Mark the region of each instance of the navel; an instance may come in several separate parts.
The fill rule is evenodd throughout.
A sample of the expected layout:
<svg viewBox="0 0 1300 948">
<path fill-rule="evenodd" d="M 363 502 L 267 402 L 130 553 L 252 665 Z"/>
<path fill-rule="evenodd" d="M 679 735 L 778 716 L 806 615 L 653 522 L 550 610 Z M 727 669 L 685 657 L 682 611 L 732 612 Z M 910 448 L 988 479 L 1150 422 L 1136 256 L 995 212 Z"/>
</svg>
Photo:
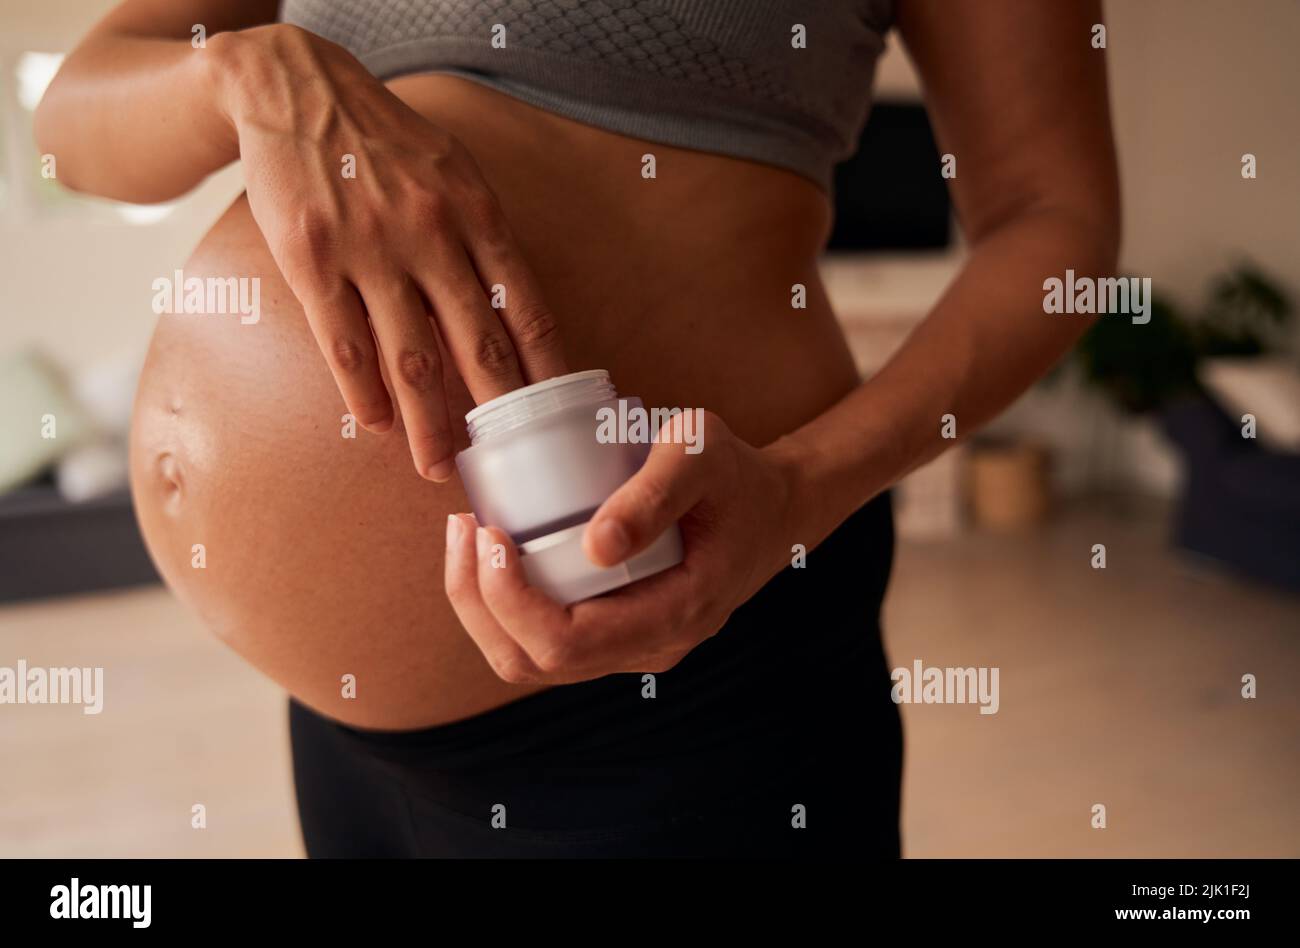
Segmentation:
<svg viewBox="0 0 1300 948">
<path fill-rule="evenodd" d="M 172 452 L 160 452 L 155 461 L 155 467 L 162 490 L 163 510 L 172 515 L 179 513 L 184 493 L 184 470 L 179 460 Z"/>
</svg>

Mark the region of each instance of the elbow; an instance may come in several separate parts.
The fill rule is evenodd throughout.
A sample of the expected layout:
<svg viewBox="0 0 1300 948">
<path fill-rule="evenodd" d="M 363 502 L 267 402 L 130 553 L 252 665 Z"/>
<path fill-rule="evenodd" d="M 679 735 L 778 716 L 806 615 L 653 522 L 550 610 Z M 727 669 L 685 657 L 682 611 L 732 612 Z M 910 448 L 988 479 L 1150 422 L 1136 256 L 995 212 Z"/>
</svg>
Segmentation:
<svg viewBox="0 0 1300 948">
<path fill-rule="evenodd" d="M 1093 200 L 1083 202 L 1084 206 L 1074 211 L 1074 219 L 1079 221 L 1081 239 L 1086 243 L 1088 256 L 1102 275 L 1111 275 L 1118 269 L 1120 252 L 1122 244 L 1122 209 L 1118 189 L 1114 187 L 1099 195 Z"/>
<path fill-rule="evenodd" d="M 92 190 L 81 171 L 76 148 L 69 140 L 69 124 L 76 119 L 70 115 L 76 111 L 66 104 L 59 73 L 44 93 L 33 114 L 33 135 L 37 151 L 40 156 L 53 156 L 56 161 L 54 179 L 62 188 L 79 193 L 91 193 Z"/>
<path fill-rule="evenodd" d="M 1091 261 L 1094 270 L 1101 276 L 1112 276 L 1118 271 L 1121 246 L 1121 222 L 1119 209 L 1117 204 L 1112 211 L 1085 225 L 1080 237 L 1086 258 Z"/>
<path fill-rule="evenodd" d="M 1098 279 L 1110 278 L 1117 275 L 1121 245 L 1121 226 L 1118 206 L 1112 207 L 1092 205 L 1086 207 L 1072 206 L 1057 207 L 1045 211 L 1045 218 L 1040 218 L 1035 231 L 1041 238 L 1043 248 L 1052 248 L 1049 252 L 1060 270 L 1069 270 Z"/>
<path fill-rule="evenodd" d="M 1121 226 L 1119 210 L 1116 206 L 1112 211 L 1089 209 L 1085 214 L 1077 211 L 1068 212 L 1064 220 L 1069 232 L 1074 254 L 1079 257 L 1081 270 L 1094 273 L 1097 277 L 1112 276 L 1118 271 L 1121 245 Z"/>
<path fill-rule="evenodd" d="M 56 155 L 58 168 L 57 181 L 66 186 L 70 185 L 65 177 L 76 163 L 76 137 L 79 125 L 84 124 L 78 99 L 78 79 L 75 60 L 78 54 L 74 51 L 60 66 L 44 91 L 33 113 L 33 139 L 40 155 Z"/>
<path fill-rule="evenodd" d="M 1055 208 L 1072 238 L 1075 253 L 1079 255 L 1082 264 L 1098 276 L 1112 276 L 1117 271 L 1122 243 L 1122 213 L 1118 187 L 1112 180 L 1105 186 L 1097 186 L 1058 203 Z"/>
<path fill-rule="evenodd" d="M 1008 188 L 993 198 L 986 197 L 966 209 L 969 213 L 962 215 L 971 247 L 997 239 L 1008 230 L 1027 230 L 1036 236 L 1035 243 L 1069 258 L 1075 271 L 1090 271 L 1098 276 L 1112 275 L 1118 266 L 1122 240 L 1122 207 L 1117 169 L 1113 162 L 1097 162 L 1068 174 L 1054 172 L 1050 181 L 1023 181 L 1020 187 Z"/>
<path fill-rule="evenodd" d="M 173 200 L 184 193 L 184 189 L 159 188 L 156 182 L 149 184 L 128 181 L 124 177 L 106 174 L 108 169 L 96 166 L 94 155 L 83 155 L 84 147 L 71 140 L 65 124 L 66 117 L 58 105 L 47 105 L 49 98 L 47 93 L 34 114 L 34 139 L 38 155 L 44 160 L 46 156 L 52 156 L 55 162 L 53 178 L 56 184 L 67 191 L 82 195 L 135 204 L 154 204 Z"/>
<path fill-rule="evenodd" d="M 65 190 L 79 194 L 138 204 L 162 203 L 180 196 L 184 189 L 172 189 L 157 178 L 148 182 L 137 180 L 137 176 L 117 174 L 88 137 L 88 125 L 80 114 L 84 107 L 75 90 L 75 76 L 70 87 L 68 79 L 61 70 L 49 85 L 33 113 L 33 139 L 39 157 L 54 156 L 54 181 Z"/>
<path fill-rule="evenodd" d="M 1032 233 L 1034 246 L 1052 249 L 1051 253 L 1076 272 L 1092 274 L 1099 277 L 1113 275 L 1118 268 L 1122 237 L 1121 209 L 1118 197 L 1101 194 L 1094 198 L 1046 199 L 1024 203 L 994 222 L 983 222 L 968 235 L 973 248 L 986 241 L 994 240 L 1007 230 L 1020 230 L 1024 233 Z"/>
<path fill-rule="evenodd" d="M 57 80 L 57 76 L 44 93 L 33 114 L 33 134 L 37 150 L 42 155 L 58 153 L 58 127 L 60 123 L 55 92 Z"/>
</svg>

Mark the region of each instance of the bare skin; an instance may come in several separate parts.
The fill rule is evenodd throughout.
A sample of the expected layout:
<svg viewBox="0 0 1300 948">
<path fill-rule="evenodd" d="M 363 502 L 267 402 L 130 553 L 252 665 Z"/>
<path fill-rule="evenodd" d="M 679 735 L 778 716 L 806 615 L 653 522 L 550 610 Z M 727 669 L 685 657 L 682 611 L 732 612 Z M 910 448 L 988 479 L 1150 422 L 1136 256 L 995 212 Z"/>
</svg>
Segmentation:
<svg viewBox="0 0 1300 948">
<path fill-rule="evenodd" d="M 1101 61 L 1086 41 L 1095 5 L 1045 12 L 1034 2 L 953 4 L 904 0 L 898 23 L 924 78 L 941 145 L 960 156 L 954 193 L 972 251 L 966 270 L 887 369 L 862 386 L 816 276 L 815 261 L 830 224 L 827 199 L 813 184 L 784 170 L 629 139 L 569 122 L 450 76 L 408 76 L 387 86 L 415 115 L 470 155 L 512 235 L 506 268 L 523 268 L 558 332 L 517 334 L 500 314 L 517 368 L 475 381 L 471 346 L 444 345 L 438 384 L 405 401 L 398 384 L 391 427 L 375 414 L 354 440 L 341 437 L 342 416 L 358 399 L 322 344 L 318 299 L 276 245 L 278 205 L 254 188 L 217 223 L 185 265 L 186 275 L 260 276 L 263 318 L 252 327 L 224 317 L 161 317 L 138 396 L 132 447 L 133 486 L 146 539 L 168 582 L 237 651 L 307 704 L 349 723 L 376 728 L 418 727 L 462 718 L 556 683 L 618 671 L 668 669 L 786 563 L 793 542 L 812 548 L 859 504 L 943 449 L 939 417 L 952 411 L 966 438 L 1047 369 L 1087 325 L 1043 316 L 1041 281 L 1066 269 L 1102 275 L 1114 267 L 1118 204 Z M 708 408 L 710 448 L 694 458 L 658 445 L 648 466 L 598 512 L 586 545 L 595 562 L 617 562 L 680 517 L 688 544 L 684 566 L 625 591 L 565 610 L 522 586 L 513 557 L 505 571 L 480 569 L 473 522 L 447 516 L 468 509 L 457 479 L 434 484 L 430 437 L 411 438 L 407 418 L 417 412 L 424 436 L 443 410 L 453 450 L 465 443 L 458 418 L 490 392 L 556 369 L 609 368 L 618 387 L 654 405 Z M 212 88 L 198 79 L 173 148 L 117 156 L 130 172 L 75 161 L 85 144 L 62 117 L 99 95 L 92 80 L 124 71 L 183 70 L 179 46 L 129 50 L 120 25 L 76 64 L 42 120 L 79 188 L 126 196 L 160 179 L 139 172 L 139 161 L 158 160 L 175 176 L 162 191 L 181 189 L 222 164 L 239 107 L 201 109 Z M 395 231 L 378 231 L 369 272 L 348 275 L 367 307 L 382 275 L 417 270 L 430 298 L 463 277 Z M 463 293 L 435 321 L 444 336 L 486 323 Z M 142 135 L 167 135 L 144 107 L 122 118 Z M 789 307 L 793 283 L 809 287 L 808 310 Z M 464 227 L 435 245 L 475 249 Z M 656 153 L 658 178 L 640 177 L 640 156 Z M 375 368 L 394 386 L 382 338 Z M 344 675 L 357 676 L 356 699 L 340 695 Z M 206 569 L 191 568 L 196 542 L 206 547 Z M 159 5 L 140 0 L 137 13 L 160 18 Z"/>
<path fill-rule="evenodd" d="M 258 668 L 315 707 L 355 724 L 377 727 L 417 726 L 463 717 L 538 689 L 501 681 L 460 626 L 443 589 L 444 530 L 448 514 L 468 508 L 458 480 L 441 486 L 419 479 L 400 433 L 341 436 L 345 406 L 297 302 L 281 277 L 243 199 L 217 223 L 183 268 L 187 275 L 252 274 L 262 279 L 262 317 L 255 326 L 220 317 L 161 317 L 137 398 L 132 459 L 137 505 L 147 539 L 171 586 L 199 610 L 213 630 Z M 792 316 L 783 279 L 798 252 L 804 279 L 813 280 L 813 254 L 828 213 L 818 191 L 792 175 L 709 157 L 658 149 L 662 179 L 644 183 L 638 174 L 644 146 L 546 115 L 454 77 L 425 77 L 393 84 L 414 103 L 473 143 L 562 324 L 570 364 L 608 368 L 622 390 L 643 395 L 648 404 L 704 406 L 734 420 L 751 440 L 763 444 L 831 405 L 856 384 L 856 375 L 825 300 Z M 768 205 L 718 194 L 716 181 L 734 189 L 733 173 L 786 185 Z M 569 146 L 535 150 L 526 166 L 509 168 L 521 128 Z M 738 325 L 764 343 L 761 359 L 731 338 Z M 462 385 L 447 396 L 457 418 L 474 406 Z M 358 699 L 341 698 L 343 674 L 358 676 Z M 191 569 L 191 546 L 205 543 L 207 569 Z M 699 170 L 669 180 L 664 171 L 682 161 Z M 755 276 L 775 277 L 756 291 Z"/>
</svg>

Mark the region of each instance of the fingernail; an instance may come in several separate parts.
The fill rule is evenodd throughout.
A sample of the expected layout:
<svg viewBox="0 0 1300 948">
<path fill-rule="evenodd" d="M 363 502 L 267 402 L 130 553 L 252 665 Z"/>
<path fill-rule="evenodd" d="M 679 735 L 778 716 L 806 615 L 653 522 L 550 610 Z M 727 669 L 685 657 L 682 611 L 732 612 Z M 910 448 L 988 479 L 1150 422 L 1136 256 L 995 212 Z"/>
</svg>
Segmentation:
<svg viewBox="0 0 1300 948">
<path fill-rule="evenodd" d="M 455 469 L 455 465 L 453 459 L 446 459 L 428 467 L 427 474 L 430 479 L 438 483 L 444 483 L 450 479 Z"/>
<path fill-rule="evenodd" d="M 459 517 L 452 513 L 448 518 L 446 530 L 446 543 L 449 550 L 459 541 L 462 534 L 462 525 Z"/>
<path fill-rule="evenodd" d="M 606 561 L 612 564 L 617 564 L 623 560 L 631 546 L 631 541 L 626 531 L 617 520 L 604 520 L 595 525 L 593 537 L 594 545 Z"/>
<path fill-rule="evenodd" d="M 392 429 L 394 421 L 393 416 L 388 417 L 369 422 L 370 423 L 363 423 L 363 427 L 374 433 L 386 433 Z"/>
<path fill-rule="evenodd" d="M 489 552 L 491 544 L 491 538 L 486 528 L 479 527 L 476 532 L 476 548 L 478 556 L 483 558 L 487 556 Z"/>
</svg>

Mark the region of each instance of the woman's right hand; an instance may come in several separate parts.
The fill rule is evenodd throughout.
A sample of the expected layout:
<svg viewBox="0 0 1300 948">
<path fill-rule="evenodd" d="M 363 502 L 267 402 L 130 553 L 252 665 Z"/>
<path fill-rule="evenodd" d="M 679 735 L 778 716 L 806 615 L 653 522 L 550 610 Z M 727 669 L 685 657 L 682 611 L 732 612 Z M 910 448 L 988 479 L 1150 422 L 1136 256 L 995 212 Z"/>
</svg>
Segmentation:
<svg viewBox="0 0 1300 948">
<path fill-rule="evenodd" d="M 470 153 L 450 134 L 436 127 L 394 96 L 343 48 L 295 27 L 278 24 L 214 36 L 209 42 L 220 77 L 222 108 L 238 141 L 251 210 L 286 281 L 298 299 L 350 412 L 371 432 L 389 431 L 399 410 L 418 472 L 429 480 L 444 481 L 454 472 L 452 429 L 444 394 L 440 340 L 476 403 L 566 371 L 556 325 L 490 191 Z"/>
</svg>

